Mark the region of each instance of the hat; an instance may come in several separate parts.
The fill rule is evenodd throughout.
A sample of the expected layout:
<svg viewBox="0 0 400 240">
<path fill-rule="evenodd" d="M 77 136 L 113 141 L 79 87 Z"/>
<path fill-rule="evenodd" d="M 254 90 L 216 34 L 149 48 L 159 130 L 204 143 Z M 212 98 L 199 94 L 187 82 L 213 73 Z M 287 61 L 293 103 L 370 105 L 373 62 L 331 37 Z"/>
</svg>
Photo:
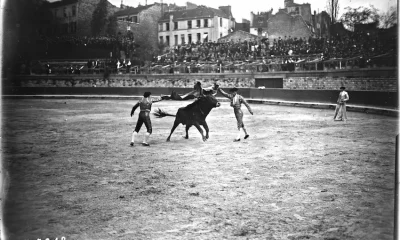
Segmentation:
<svg viewBox="0 0 400 240">
<path fill-rule="evenodd" d="M 151 94 L 151 92 L 146 92 L 142 95 L 146 98 L 149 97 Z"/>
<path fill-rule="evenodd" d="M 239 90 L 235 87 L 233 88 L 232 88 L 228 91 L 233 92 L 237 92 Z"/>
<path fill-rule="evenodd" d="M 339 88 L 342 90 L 344 90 L 346 88 L 342 86 L 342 87 Z"/>
</svg>

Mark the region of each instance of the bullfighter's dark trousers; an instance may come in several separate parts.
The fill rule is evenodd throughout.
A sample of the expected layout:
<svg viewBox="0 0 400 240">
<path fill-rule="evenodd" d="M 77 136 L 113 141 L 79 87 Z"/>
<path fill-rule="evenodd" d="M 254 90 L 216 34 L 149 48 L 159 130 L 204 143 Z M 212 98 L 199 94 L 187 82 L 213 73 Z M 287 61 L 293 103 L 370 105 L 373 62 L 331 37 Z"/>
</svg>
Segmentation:
<svg viewBox="0 0 400 240">
<path fill-rule="evenodd" d="M 144 123 L 147 129 L 147 132 L 151 134 L 152 132 L 152 126 L 150 118 L 150 112 L 148 111 L 142 111 L 139 113 L 139 117 L 136 125 L 135 132 L 139 132 L 143 124 Z"/>
</svg>

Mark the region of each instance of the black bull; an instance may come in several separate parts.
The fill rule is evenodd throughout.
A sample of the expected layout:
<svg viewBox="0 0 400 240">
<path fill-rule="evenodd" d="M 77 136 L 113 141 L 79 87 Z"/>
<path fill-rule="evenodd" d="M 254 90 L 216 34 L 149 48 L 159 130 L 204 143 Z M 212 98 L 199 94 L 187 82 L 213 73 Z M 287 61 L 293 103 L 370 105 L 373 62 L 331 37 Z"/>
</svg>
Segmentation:
<svg viewBox="0 0 400 240">
<path fill-rule="evenodd" d="M 199 97 L 196 101 L 184 107 L 179 108 L 176 115 L 166 113 L 159 109 L 158 112 L 154 113 L 157 117 L 176 116 L 171 132 L 167 139 L 169 141 L 172 134 L 179 124 L 186 125 L 186 134 L 185 138 L 188 139 L 188 131 L 191 126 L 195 126 L 198 130 L 202 136 L 203 141 L 206 141 L 209 137 L 209 130 L 208 126 L 206 122 L 206 118 L 212 109 L 221 105 L 216 98 L 211 94 Z M 203 126 L 206 131 L 206 135 L 204 135 L 203 131 L 200 125 Z"/>
</svg>

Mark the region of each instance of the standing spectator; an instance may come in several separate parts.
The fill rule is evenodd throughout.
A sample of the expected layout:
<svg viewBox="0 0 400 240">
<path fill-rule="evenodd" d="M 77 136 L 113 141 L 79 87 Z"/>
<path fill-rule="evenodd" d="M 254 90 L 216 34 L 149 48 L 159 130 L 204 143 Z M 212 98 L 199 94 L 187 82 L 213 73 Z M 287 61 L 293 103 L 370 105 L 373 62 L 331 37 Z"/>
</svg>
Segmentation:
<svg viewBox="0 0 400 240">
<path fill-rule="evenodd" d="M 349 95 L 348 94 L 345 90 L 345 86 L 340 88 L 341 92 L 339 94 L 335 111 L 334 120 L 336 121 L 340 121 L 347 120 L 346 107 L 346 103 L 349 99 Z"/>
</svg>

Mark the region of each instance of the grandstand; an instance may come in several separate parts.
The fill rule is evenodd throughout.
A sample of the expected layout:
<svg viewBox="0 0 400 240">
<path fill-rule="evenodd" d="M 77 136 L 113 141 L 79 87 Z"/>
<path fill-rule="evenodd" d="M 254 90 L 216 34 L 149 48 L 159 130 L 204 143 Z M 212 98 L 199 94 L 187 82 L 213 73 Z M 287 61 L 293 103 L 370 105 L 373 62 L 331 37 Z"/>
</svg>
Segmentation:
<svg viewBox="0 0 400 240">
<path fill-rule="evenodd" d="M 256 72 L 301 71 L 330 70 L 361 68 L 397 67 L 397 55 L 396 48 L 397 34 L 390 34 L 391 30 L 381 30 L 373 34 L 356 32 L 347 35 L 328 38 L 293 38 L 275 39 L 271 41 L 267 38 L 255 40 L 246 40 L 234 42 L 202 42 L 166 47 L 161 55 L 153 57 L 153 62 L 145 62 L 134 56 L 134 50 L 139 47 L 132 39 L 120 37 L 86 37 L 68 36 L 48 38 L 43 38 L 39 44 L 37 58 L 28 62 L 20 62 L 16 74 L 107 74 L 111 73 L 128 74 L 169 74 L 192 73 L 233 73 Z M 90 63 L 96 60 L 96 64 Z"/>
</svg>

